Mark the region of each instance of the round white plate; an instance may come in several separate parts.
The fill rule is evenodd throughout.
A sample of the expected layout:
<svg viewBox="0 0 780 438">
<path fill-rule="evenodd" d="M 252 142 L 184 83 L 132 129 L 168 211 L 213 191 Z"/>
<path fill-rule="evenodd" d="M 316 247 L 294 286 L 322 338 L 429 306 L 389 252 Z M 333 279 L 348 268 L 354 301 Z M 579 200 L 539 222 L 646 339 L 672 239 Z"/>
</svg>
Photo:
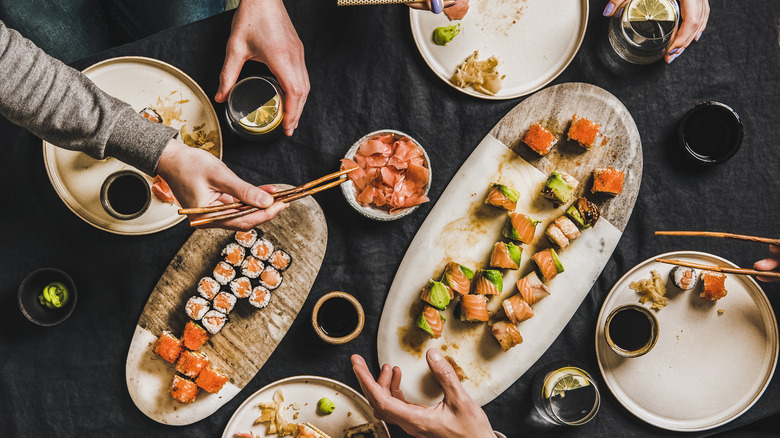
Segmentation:
<svg viewBox="0 0 780 438">
<path fill-rule="evenodd" d="M 701 285 L 690 291 L 681 291 L 668 281 L 668 274 L 673 266 L 654 262 L 660 257 L 714 265 L 737 267 L 733 263 L 714 255 L 698 252 L 681 251 L 659 255 L 639 264 L 621 278 L 607 296 L 600 312 L 596 329 L 596 349 L 599 365 L 606 384 L 619 402 L 630 412 L 645 422 L 667 430 L 688 432 L 712 429 L 732 421 L 748 410 L 761 396 L 771 380 L 778 358 L 778 331 L 776 318 L 767 297 L 753 278 L 728 274 L 725 285 L 729 294 L 715 303 L 699 297 Z M 655 313 L 659 323 L 659 339 L 654 348 L 646 355 L 636 358 L 622 358 L 610 350 L 605 341 L 603 328 L 607 315 L 620 304 L 638 303 L 639 294 L 629 288 L 630 282 L 651 277 L 651 270 L 656 270 L 667 282 L 669 304 Z"/>
<path fill-rule="evenodd" d="M 344 437 L 347 429 L 361 424 L 378 422 L 373 415 L 373 411 L 365 398 L 350 387 L 335 380 L 314 376 L 296 376 L 279 380 L 264 387 L 253 394 L 238 408 L 229 421 L 222 435 L 223 438 L 233 438 L 236 433 L 252 432 L 257 437 L 274 437 L 278 435 L 266 435 L 266 424 L 253 425 L 262 412 L 257 406 L 260 402 L 271 401 L 276 390 L 281 389 L 284 397 L 284 415 L 287 422 L 304 423 L 308 422 L 334 438 Z M 317 414 L 317 402 L 323 397 L 328 397 L 333 401 L 336 407 L 334 412 L 328 415 Z M 382 422 L 382 430 L 390 437 L 386 425 Z M 299 413 L 297 420 L 292 418 L 295 412 Z M 293 408 L 294 402 L 298 404 L 298 411 Z"/>
<path fill-rule="evenodd" d="M 428 11 L 410 10 L 411 29 L 414 40 L 424 60 L 437 76 L 450 86 L 474 97 L 496 100 L 516 98 L 539 90 L 561 74 L 574 58 L 583 40 L 586 30 L 589 5 L 587 0 L 470 0 L 470 9 L 462 21 L 450 21 L 445 14 L 433 14 Z M 474 50 L 479 50 L 479 59 L 486 59 L 494 54 L 503 62 L 497 70 L 505 77 L 502 89 L 494 96 L 479 92 L 470 87 L 462 88 L 455 86 L 450 80 L 456 69 Z M 461 22 L 461 32 L 447 46 L 440 46 L 434 43 L 432 35 L 435 28 L 453 24 Z"/>
<path fill-rule="evenodd" d="M 177 211 L 179 207 L 159 200 L 153 196 L 148 210 L 138 218 L 124 221 L 113 218 L 102 207 L 99 196 L 102 183 L 111 173 L 124 169 L 134 169 L 133 167 L 113 158 L 96 160 L 83 153 L 59 148 L 44 141 L 43 150 L 45 166 L 54 189 L 69 209 L 88 223 L 102 230 L 123 235 L 137 235 L 154 233 L 172 227 L 184 219 Z M 107 93 L 130 104 L 137 111 L 156 104 L 159 98 L 169 102 L 189 100 L 181 105 L 183 121 L 173 121 L 169 124 L 178 130 L 184 124 L 191 133 L 194 127 L 203 123 L 206 132 L 216 129 L 219 137 L 219 156 L 222 157 L 222 137 L 218 119 L 208 97 L 196 82 L 180 70 L 159 60 L 141 57 L 122 57 L 106 60 L 88 67 L 84 72 L 97 86 Z M 153 179 L 146 177 L 150 184 Z"/>
</svg>

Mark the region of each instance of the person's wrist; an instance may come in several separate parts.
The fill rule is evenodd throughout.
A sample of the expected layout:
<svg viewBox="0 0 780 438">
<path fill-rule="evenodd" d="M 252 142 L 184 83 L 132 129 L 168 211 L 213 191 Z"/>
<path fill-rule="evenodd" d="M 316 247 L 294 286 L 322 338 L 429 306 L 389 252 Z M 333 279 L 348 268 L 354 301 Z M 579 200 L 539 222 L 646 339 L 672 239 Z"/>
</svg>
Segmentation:
<svg viewBox="0 0 780 438">
<path fill-rule="evenodd" d="M 179 140 L 171 138 L 164 148 L 157 165 L 156 173 L 164 179 L 168 179 L 177 167 L 181 165 L 180 160 L 181 154 L 185 152 L 189 147 Z"/>
</svg>

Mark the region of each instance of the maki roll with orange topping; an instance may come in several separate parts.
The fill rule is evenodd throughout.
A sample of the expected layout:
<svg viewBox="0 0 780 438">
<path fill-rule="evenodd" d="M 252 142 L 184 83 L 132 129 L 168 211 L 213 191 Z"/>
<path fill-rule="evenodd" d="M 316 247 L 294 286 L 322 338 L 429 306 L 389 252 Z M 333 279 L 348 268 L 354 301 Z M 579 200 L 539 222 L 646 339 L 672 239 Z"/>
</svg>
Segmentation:
<svg viewBox="0 0 780 438">
<path fill-rule="evenodd" d="M 196 384 L 190 380 L 174 374 L 173 380 L 169 388 L 170 395 L 176 400 L 181 403 L 191 403 L 196 400 L 198 392 L 198 388 Z"/>
<path fill-rule="evenodd" d="M 469 268 L 454 262 L 448 262 L 445 268 L 441 281 L 443 283 L 459 294 L 464 295 L 469 293 L 471 288 L 471 281 L 474 275 L 474 271 Z"/>
<path fill-rule="evenodd" d="M 486 322 L 489 318 L 487 307 L 487 298 L 482 295 L 469 294 L 461 296 L 458 306 L 458 313 L 461 321 L 474 322 Z"/>
<path fill-rule="evenodd" d="M 283 278 L 282 274 L 275 268 L 271 266 L 266 266 L 260 276 L 260 284 L 269 290 L 273 290 L 277 288 L 282 284 Z"/>
<path fill-rule="evenodd" d="M 274 251 L 274 245 L 268 240 L 264 238 L 258 238 L 255 244 L 252 246 L 251 251 L 252 255 L 257 258 L 264 261 L 268 260 Z"/>
<path fill-rule="evenodd" d="M 700 297 L 712 301 L 716 301 L 726 296 L 727 292 L 725 285 L 726 275 L 722 273 L 710 271 L 702 271 L 701 274 L 702 288 L 702 292 L 700 293 Z"/>
<path fill-rule="evenodd" d="M 554 249 L 550 248 L 538 252 L 533 256 L 533 260 L 536 265 L 538 271 L 544 281 L 548 282 L 555 278 L 560 273 L 564 272 L 564 268 L 558 257 L 558 256 Z"/>
<path fill-rule="evenodd" d="M 527 244 L 532 243 L 534 237 L 536 225 L 541 222 L 524 214 L 518 213 L 511 213 L 504 230 L 504 237 Z"/>
<path fill-rule="evenodd" d="M 523 137 L 522 141 L 538 154 L 542 156 L 547 155 L 551 150 L 554 144 L 555 139 L 554 135 L 543 127 L 537 122 L 532 125 Z"/>
<path fill-rule="evenodd" d="M 233 309 L 235 305 L 237 300 L 236 296 L 228 292 L 222 292 L 218 293 L 212 302 L 212 308 L 221 312 L 225 314 L 229 314 Z"/>
<path fill-rule="evenodd" d="M 439 310 L 444 310 L 449 304 L 454 297 L 454 291 L 443 283 L 431 279 L 428 284 L 423 288 L 420 299 Z"/>
<path fill-rule="evenodd" d="M 196 385 L 206 391 L 213 394 L 218 393 L 224 385 L 229 379 L 229 377 L 216 370 L 210 366 L 208 366 L 202 370 L 195 381 Z"/>
<path fill-rule="evenodd" d="M 548 178 L 541 192 L 543 196 L 551 200 L 557 205 L 569 202 L 579 184 L 576 178 L 562 171 L 553 171 Z"/>
<path fill-rule="evenodd" d="M 247 298 L 250 294 L 252 290 L 252 286 L 249 278 L 245 277 L 240 277 L 230 282 L 229 285 L 233 294 L 238 298 Z"/>
<path fill-rule="evenodd" d="M 175 363 L 182 351 L 182 341 L 177 338 L 171 333 L 167 331 L 164 331 L 155 343 L 154 349 L 154 353 L 158 355 L 168 362 Z"/>
<path fill-rule="evenodd" d="M 592 193 L 603 193 L 611 195 L 618 195 L 622 193 L 625 176 L 623 171 L 622 171 L 610 167 L 606 168 L 598 168 L 593 171 L 594 182 L 592 189 Z"/>
<path fill-rule="evenodd" d="M 204 277 L 199 280 L 197 290 L 200 296 L 207 300 L 212 300 L 220 290 L 221 286 L 217 281 L 210 277 Z"/>
<path fill-rule="evenodd" d="M 235 239 L 237 243 L 246 248 L 252 248 L 258 238 L 258 234 L 256 229 L 251 229 L 248 231 L 237 231 L 235 235 Z"/>
<path fill-rule="evenodd" d="M 436 308 L 426 305 L 423 311 L 417 321 L 417 326 L 424 331 L 431 335 L 435 339 L 440 337 L 443 331 L 444 323 L 446 319 Z"/>
<path fill-rule="evenodd" d="M 516 327 L 508 322 L 504 321 L 500 321 L 493 324 L 491 328 L 492 333 L 499 343 L 503 351 L 507 351 L 511 348 L 522 343 L 523 339 Z"/>
<path fill-rule="evenodd" d="M 209 303 L 205 298 L 194 296 L 189 299 L 185 305 L 185 311 L 188 316 L 192 319 L 197 321 L 202 319 L 205 314 L 211 309 Z"/>
<path fill-rule="evenodd" d="M 225 261 L 234 266 L 240 266 L 245 258 L 245 248 L 237 243 L 229 243 L 223 250 L 221 254 L 224 257 Z"/>
<path fill-rule="evenodd" d="M 519 293 L 511 297 L 506 299 L 502 302 L 502 306 L 508 318 L 512 323 L 516 324 L 531 318 L 534 314 L 528 302 L 527 303 Z"/>
<path fill-rule="evenodd" d="M 222 285 L 227 285 L 236 276 L 236 272 L 234 268 L 228 262 L 220 261 L 214 269 L 213 272 L 213 277 L 216 281 Z"/>
<path fill-rule="evenodd" d="M 262 261 L 255 257 L 250 255 L 246 257 L 241 267 L 241 271 L 243 275 L 251 279 L 255 279 L 259 277 L 266 265 Z"/>
<path fill-rule="evenodd" d="M 205 314 L 202 319 L 201 322 L 206 330 L 213 335 L 218 333 L 224 326 L 228 320 L 228 316 L 223 313 L 216 310 L 211 310 Z"/>
<path fill-rule="evenodd" d="M 207 366 L 209 362 L 207 357 L 202 353 L 191 351 L 185 351 L 180 356 L 176 364 L 176 370 L 180 373 L 191 379 L 196 377 L 200 373 L 203 368 Z"/>
<path fill-rule="evenodd" d="M 533 305 L 540 300 L 550 295 L 550 292 L 546 285 L 543 284 L 536 273 L 537 272 L 532 272 L 527 275 L 519 280 L 518 280 L 516 284 L 520 294 L 529 305 Z"/>
<path fill-rule="evenodd" d="M 208 332 L 203 327 L 192 321 L 188 321 L 186 325 L 182 337 L 183 346 L 190 350 L 198 350 L 209 338 Z"/>
<path fill-rule="evenodd" d="M 287 269 L 290 265 L 292 260 L 290 255 L 281 249 L 276 249 L 271 255 L 268 260 L 271 265 L 275 268 L 280 271 Z"/>
<path fill-rule="evenodd" d="M 487 196 L 485 200 L 485 204 L 491 205 L 496 207 L 503 208 L 509 211 L 514 211 L 521 193 L 507 186 L 497 183 L 493 183 L 491 186 Z"/>
<path fill-rule="evenodd" d="M 491 267 L 509 269 L 518 269 L 521 261 L 522 249 L 512 243 L 497 242 L 494 246 L 489 263 Z"/>
<path fill-rule="evenodd" d="M 600 127 L 601 126 L 585 118 L 579 117 L 575 114 L 573 115 L 571 125 L 568 131 L 568 139 L 576 141 L 580 146 L 586 149 L 591 149 L 594 145 Z"/>
<path fill-rule="evenodd" d="M 501 272 L 496 270 L 481 270 L 483 269 L 477 271 L 473 283 L 474 293 L 481 295 L 498 295 L 502 292 L 503 286 L 503 278 Z"/>
<path fill-rule="evenodd" d="M 262 286 L 256 286 L 252 291 L 250 295 L 248 300 L 251 305 L 259 309 L 265 308 L 269 304 L 270 298 L 270 291 Z"/>
</svg>

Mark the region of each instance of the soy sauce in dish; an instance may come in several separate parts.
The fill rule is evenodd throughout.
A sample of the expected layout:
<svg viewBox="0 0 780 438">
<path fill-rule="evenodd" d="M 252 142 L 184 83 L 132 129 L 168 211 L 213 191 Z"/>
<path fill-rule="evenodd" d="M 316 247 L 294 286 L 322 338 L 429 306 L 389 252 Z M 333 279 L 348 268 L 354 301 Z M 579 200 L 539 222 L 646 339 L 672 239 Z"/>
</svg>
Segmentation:
<svg viewBox="0 0 780 438">
<path fill-rule="evenodd" d="M 339 297 L 333 297 L 324 302 L 321 306 L 317 314 L 317 324 L 329 337 L 339 338 L 349 335 L 358 326 L 358 313 L 354 306 L 349 300 Z"/>
<path fill-rule="evenodd" d="M 638 310 L 629 307 L 621 310 L 613 316 L 608 329 L 609 335 L 615 345 L 624 350 L 630 352 L 639 350 L 646 346 L 651 339 L 652 335 L 652 326 L 651 322 L 645 314 Z"/>
<path fill-rule="evenodd" d="M 130 215 L 140 212 L 145 206 L 148 199 L 148 188 L 147 184 L 141 177 L 130 174 L 125 174 L 119 176 L 110 183 L 107 190 L 107 199 L 111 207 L 118 213 L 124 215 Z"/>
<path fill-rule="evenodd" d="M 702 164 L 716 164 L 727 160 L 736 153 L 741 145 L 743 134 L 743 127 L 739 115 L 732 109 L 726 105 L 718 102 L 704 102 L 691 109 L 683 118 L 678 129 L 679 140 L 681 144 L 691 157 Z"/>
</svg>

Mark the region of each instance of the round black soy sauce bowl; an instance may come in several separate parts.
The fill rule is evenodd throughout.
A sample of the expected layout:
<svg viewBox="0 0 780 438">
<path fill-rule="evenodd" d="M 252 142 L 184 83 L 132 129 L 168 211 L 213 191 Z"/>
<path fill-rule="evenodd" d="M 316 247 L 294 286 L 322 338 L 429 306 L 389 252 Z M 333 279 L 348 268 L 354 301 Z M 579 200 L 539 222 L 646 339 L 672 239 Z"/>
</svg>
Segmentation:
<svg viewBox="0 0 780 438">
<path fill-rule="evenodd" d="M 66 320 L 72 313 L 75 308 L 77 300 L 76 286 L 71 277 L 61 270 L 53 268 L 41 268 L 29 274 L 20 284 L 18 292 L 18 304 L 25 317 L 30 321 L 40 326 L 54 326 Z M 68 289 L 69 299 L 62 308 L 51 309 L 41 304 L 38 298 L 45 286 L 54 282 L 60 282 Z"/>
<path fill-rule="evenodd" d="M 700 103 L 689 110 L 679 122 L 677 130 L 678 143 L 686 157 L 692 162 L 701 166 L 708 167 L 726 162 L 735 155 L 740 148 L 742 143 L 744 132 L 743 124 L 737 112 L 727 105 L 716 101 Z"/>
</svg>

